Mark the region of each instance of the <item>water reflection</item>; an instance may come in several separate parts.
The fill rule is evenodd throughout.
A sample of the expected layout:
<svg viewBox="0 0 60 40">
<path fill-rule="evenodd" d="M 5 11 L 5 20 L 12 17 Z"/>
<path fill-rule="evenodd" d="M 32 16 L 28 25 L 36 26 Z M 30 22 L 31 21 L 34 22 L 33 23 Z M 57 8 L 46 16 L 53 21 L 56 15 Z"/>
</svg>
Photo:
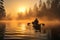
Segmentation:
<svg viewBox="0 0 60 40">
<path fill-rule="evenodd" d="M 39 33 L 35 33 L 35 31 L 31 24 L 28 26 L 26 22 L 22 22 L 13 21 L 9 22 L 0 22 L 1 24 L 0 25 L 2 25 L 0 28 L 2 28 L 1 27 L 5 29 L 3 30 L 5 35 L 4 34 L 4 39 L 28 39 L 35 40 L 36 39 L 40 40 L 40 33 L 38 32 Z M 0 29 L 0 30 L 1 30 L 2 29 Z"/>
<path fill-rule="evenodd" d="M 26 24 L 27 23 L 15 22 L 9 22 L 7 23 L 6 24 L 6 32 L 13 33 L 20 33 L 24 34 L 27 33 L 25 34 L 29 33 L 30 30 Z"/>
<path fill-rule="evenodd" d="M 21 26 L 19 23 L 20 30 L 25 31 L 26 29 L 26 25 L 25 24 L 21 24 Z"/>
<path fill-rule="evenodd" d="M 15 39 L 19 39 L 19 36 L 21 39 L 21 37 L 25 38 L 23 37 L 34 37 L 32 35 L 34 34 L 34 30 L 33 27 L 29 26 L 27 26 L 27 23 L 21 22 L 8 22 L 4 23 L 6 24 L 5 37 L 5 39 L 11 39 L 11 38 Z"/>
<path fill-rule="evenodd" d="M 6 24 L 3 22 L 4 23 L 0 23 L 0 39 L 3 40 L 4 38 L 4 36 Z"/>
</svg>

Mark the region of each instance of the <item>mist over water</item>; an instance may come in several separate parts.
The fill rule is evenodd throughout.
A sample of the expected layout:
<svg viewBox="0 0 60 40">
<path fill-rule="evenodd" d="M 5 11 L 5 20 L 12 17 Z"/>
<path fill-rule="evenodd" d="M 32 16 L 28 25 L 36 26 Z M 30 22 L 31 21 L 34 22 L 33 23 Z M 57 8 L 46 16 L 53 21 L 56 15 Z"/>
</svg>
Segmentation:
<svg viewBox="0 0 60 40">
<path fill-rule="evenodd" d="M 5 31 L 4 32 L 4 39 L 25 39 L 36 40 L 34 39 L 38 40 L 42 39 L 41 38 L 41 35 L 38 31 L 37 34 L 32 26 L 32 23 L 29 27 L 27 24 L 28 22 L 29 24 L 29 22 L 23 21 L 1 21 L 0 24 L 1 25 L 3 26 L 0 26 L 0 30 Z M 60 26 L 58 22 L 54 23 L 55 22 L 48 22 L 50 23 L 46 22 L 45 25 L 44 29 L 45 27 L 45 29 L 58 27 Z M 42 37 L 43 38 L 47 39 L 47 35 L 45 33 L 45 37 Z M 42 23 L 44 22 L 39 22 Z M 31 20 L 30 22 L 31 23 Z M 3 30 L 3 29 L 4 29 L 5 30 Z M 43 35 L 44 35 L 44 34 L 43 33 Z"/>
<path fill-rule="evenodd" d="M 12 20 L 11 22 L 0 22 L 0 23 L 2 23 L 2 25 L 4 24 L 5 26 L 4 27 L 2 26 L 2 29 L 5 29 L 4 33 L 5 32 L 5 34 L 4 34 L 4 39 L 26 39 L 27 38 L 28 39 L 29 37 L 34 37 L 35 36 L 35 33 L 33 27 L 31 27 L 32 25 L 30 27 L 29 26 L 27 26 L 27 23 L 24 22 L 16 22 L 17 21 L 13 22 Z M 1 30 L 1 29 L 0 29 Z M 3 31 L 3 30 L 2 31 Z"/>
</svg>

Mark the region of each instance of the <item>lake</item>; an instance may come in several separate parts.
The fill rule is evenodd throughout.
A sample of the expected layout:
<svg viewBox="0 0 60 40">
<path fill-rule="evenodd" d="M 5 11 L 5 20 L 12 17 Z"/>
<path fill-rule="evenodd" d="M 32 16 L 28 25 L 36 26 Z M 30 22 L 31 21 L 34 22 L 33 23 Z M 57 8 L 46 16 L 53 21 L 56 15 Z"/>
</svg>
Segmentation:
<svg viewBox="0 0 60 40">
<path fill-rule="evenodd" d="M 26 22 L 8 21 L 7 22 L 0 22 L 0 29 L 1 31 L 0 31 L 0 36 L 2 34 L 5 40 L 7 40 L 7 39 L 24 39 L 24 40 L 26 39 L 26 40 L 47 40 L 47 35 L 46 34 L 41 34 L 40 32 L 35 32 L 34 28 L 32 27 L 32 24 L 30 26 L 27 26 L 27 23 Z M 1 33 L 1 32 L 3 32 Z M 3 33 L 3 34 L 2 33 Z"/>
</svg>

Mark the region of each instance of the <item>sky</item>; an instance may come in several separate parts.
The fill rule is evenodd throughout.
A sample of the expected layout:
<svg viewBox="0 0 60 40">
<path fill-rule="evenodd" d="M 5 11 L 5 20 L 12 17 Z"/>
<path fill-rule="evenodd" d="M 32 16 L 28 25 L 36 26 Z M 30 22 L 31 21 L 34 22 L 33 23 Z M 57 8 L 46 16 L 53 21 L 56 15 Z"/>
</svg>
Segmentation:
<svg viewBox="0 0 60 40">
<path fill-rule="evenodd" d="M 4 0 L 4 4 L 5 8 L 7 14 L 11 13 L 15 13 L 16 14 L 19 8 L 24 7 L 28 8 L 27 9 L 31 7 L 32 9 L 34 5 L 34 4 L 39 2 L 39 0 Z"/>
<path fill-rule="evenodd" d="M 26 7 L 27 9 L 30 8 L 30 7 L 33 8 L 34 4 L 39 3 L 39 0 L 4 0 L 4 6 L 6 11 L 6 14 L 13 14 L 16 15 L 18 12 L 17 12 L 19 8 L 21 8 L 21 7 Z M 59 19 L 58 17 L 60 17 L 60 16 L 58 16 L 59 14 L 57 14 L 57 18 L 55 17 L 56 15 L 55 14 L 53 15 L 54 17 L 52 17 L 53 20 L 54 18 L 57 19 L 57 18 Z M 49 21 L 51 16 L 50 16 L 49 13 L 47 17 L 49 17 Z M 46 0 L 43 0 L 45 2 Z M 39 15 L 40 16 L 40 15 Z M 45 16 L 46 16 L 46 15 Z"/>
</svg>

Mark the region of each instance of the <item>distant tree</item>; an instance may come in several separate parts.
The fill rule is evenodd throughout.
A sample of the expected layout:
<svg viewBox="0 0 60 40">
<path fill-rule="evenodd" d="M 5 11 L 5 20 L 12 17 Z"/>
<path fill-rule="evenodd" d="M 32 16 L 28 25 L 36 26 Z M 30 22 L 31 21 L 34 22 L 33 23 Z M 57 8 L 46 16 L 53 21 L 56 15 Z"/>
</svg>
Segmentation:
<svg viewBox="0 0 60 40">
<path fill-rule="evenodd" d="M 31 17 L 33 16 L 33 13 L 31 8 L 29 8 L 28 16 Z"/>
<path fill-rule="evenodd" d="M 38 7 L 36 3 L 34 6 L 34 10 L 33 8 L 35 17 L 37 17 L 38 12 L 38 10 L 39 12 Z"/>
<path fill-rule="evenodd" d="M 51 7 L 51 0 L 47 0 L 46 4 L 47 2 L 47 8 L 50 9 Z"/>
<path fill-rule="evenodd" d="M 41 10 L 39 10 L 39 12 L 37 16 L 41 17 L 41 18 L 45 16 L 46 14 L 47 9 L 46 6 L 45 1 L 42 6 Z"/>
<path fill-rule="evenodd" d="M 10 12 L 9 15 L 8 13 L 6 17 L 8 20 L 12 20 L 12 19 Z"/>
<path fill-rule="evenodd" d="M 32 17 L 33 16 L 33 12 L 31 8 L 30 7 L 28 11 L 26 10 L 24 17 L 26 19 L 28 19 Z"/>
<path fill-rule="evenodd" d="M 59 12 L 60 8 L 58 7 L 59 5 L 60 0 L 53 0 L 51 4 L 51 9 L 53 13 L 54 14 L 55 14 L 54 18 L 55 17 L 59 19 L 60 15 L 60 10 Z"/>
<path fill-rule="evenodd" d="M 43 5 L 41 10 L 44 11 L 47 9 L 46 6 L 45 2 L 43 2 Z"/>
<path fill-rule="evenodd" d="M 40 0 L 39 3 L 39 10 L 41 8 L 42 4 L 42 0 Z"/>
<path fill-rule="evenodd" d="M 47 0 L 46 2 L 40 3 L 43 1 L 40 0 L 39 5 L 40 8 L 41 6 L 41 10 L 38 10 L 38 12 L 37 16 L 40 18 L 46 17 L 48 20 L 60 19 L 59 16 L 60 18 L 60 0 Z M 43 4 L 43 5 L 42 6 L 42 4 Z M 47 7 L 48 7 L 48 8 L 47 9 Z M 52 17 L 51 18 L 51 16 L 52 16 Z"/>
<path fill-rule="evenodd" d="M 18 13 L 17 17 L 17 21 L 18 20 L 22 19 L 22 13 Z"/>
<path fill-rule="evenodd" d="M 5 10 L 2 8 L 0 8 L 0 19 L 5 19 L 6 15 Z"/>
<path fill-rule="evenodd" d="M 5 1 L 1 0 L 0 1 L 0 20 L 1 20 L 5 19 L 6 15 L 5 10 L 3 5 L 5 4 L 3 2 Z"/>
<path fill-rule="evenodd" d="M 51 8 L 55 10 L 57 9 L 59 2 L 59 0 L 53 0 L 51 4 Z"/>
</svg>

